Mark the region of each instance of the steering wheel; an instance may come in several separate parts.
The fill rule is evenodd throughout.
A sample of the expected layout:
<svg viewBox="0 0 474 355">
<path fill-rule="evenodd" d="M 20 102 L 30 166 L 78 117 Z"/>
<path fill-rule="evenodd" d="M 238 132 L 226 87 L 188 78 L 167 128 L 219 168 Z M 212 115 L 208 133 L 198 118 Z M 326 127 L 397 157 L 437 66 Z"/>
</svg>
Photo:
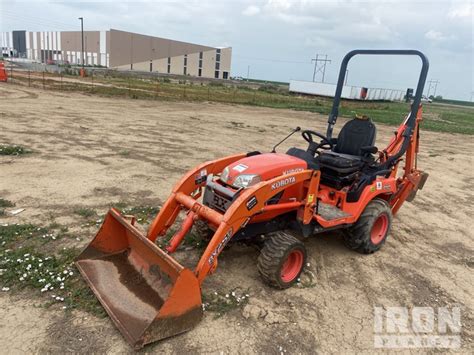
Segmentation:
<svg viewBox="0 0 474 355">
<path fill-rule="evenodd" d="M 316 154 L 318 149 L 320 148 L 325 150 L 329 150 L 333 148 L 333 144 L 327 137 L 320 133 L 313 131 L 309 130 L 306 130 L 302 131 L 302 136 L 309 144 L 307 151 L 313 155 L 315 155 Z M 321 140 L 319 144 L 314 142 L 313 137 L 313 135 L 318 137 L 322 139 Z"/>
</svg>

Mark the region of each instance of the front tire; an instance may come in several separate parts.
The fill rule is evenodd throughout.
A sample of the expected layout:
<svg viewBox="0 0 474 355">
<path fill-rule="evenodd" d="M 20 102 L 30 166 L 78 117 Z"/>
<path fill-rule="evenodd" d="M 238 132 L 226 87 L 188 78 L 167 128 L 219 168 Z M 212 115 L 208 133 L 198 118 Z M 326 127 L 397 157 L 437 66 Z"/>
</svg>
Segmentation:
<svg viewBox="0 0 474 355">
<path fill-rule="evenodd" d="M 296 283 L 303 269 L 306 262 L 307 253 L 304 244 L 292 235 L 280 231 L 269 234 L 258 259 L 257 268 L 264 282 L 273 287 L 280 289 L 285 289 Z"/>
<path fill-rule="evenodd" d="M 347 247 L 358 252 L 365 254 L 370 254 L 379 250 L 385 242 L 388 236 L 392 222 L 392 213 L 390 207 L 386 201 L 379 199 L 374 199 L 368 203 L 356 224 L 344 231 L 344 241 Z"/>
</svg>

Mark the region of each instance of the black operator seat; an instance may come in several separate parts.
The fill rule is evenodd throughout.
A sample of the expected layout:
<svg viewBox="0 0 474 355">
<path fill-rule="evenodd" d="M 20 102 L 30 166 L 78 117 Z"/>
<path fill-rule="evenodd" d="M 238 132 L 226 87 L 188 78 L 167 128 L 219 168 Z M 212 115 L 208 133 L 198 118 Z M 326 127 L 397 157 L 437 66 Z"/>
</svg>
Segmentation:
<svg viewBox="0 0 474 355">
<path fill-rule="evenodd" d="M 332 151 L 322 151 L 319 157 L 318 161 L 321 167 L 327 168 L 335 171 L 339 173 L 351 173 L 357 171 L 368 160 L 373 159 L 370 152 L 374 150 L 374 146 L 376 137 L 376 128 L 371 119 L 365 116 L 357 117 L 347 122 L 342 128 L 339 134 Z"/>
</svg>

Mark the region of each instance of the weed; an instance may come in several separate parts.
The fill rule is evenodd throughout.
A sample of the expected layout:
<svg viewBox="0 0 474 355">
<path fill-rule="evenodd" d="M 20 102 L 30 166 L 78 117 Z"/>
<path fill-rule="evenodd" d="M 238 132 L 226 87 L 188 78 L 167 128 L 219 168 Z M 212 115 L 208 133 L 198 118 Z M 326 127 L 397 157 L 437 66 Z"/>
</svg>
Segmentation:
<svg viewBox="0 0 474 355">
<path fill-rule="evenodd" d="M 130 151 L 128 150 L 122 150 L 118 153 L 123 156 L 128 156 L 130 155 Z"/>
<path fill-rule="evenodd" d="M 123 207 L 120 208 L 116 205 L 114 206 L 120 210 L 122 214 L 135 216 L 137 220 L 137 222 L 144 224 L 144 223 L 148 223 L 148 221 L 156 216 L 160 209 L 158 207 L 150 206 Z"/>
<path fill-rule="evenodd" d="M 91 218 L 97 215 L 95 211 L 89 208 L 78 208 L 74 210 L 74 213 L 79 215 L 83 217 L 84 218 Z"/>
<path fill-rule="evenodd" d="M 189 246 L 202 250 L 207 246 L 207 243 L 203 241 L 203 240 L 202 236 L 198 235 L 198 234 L 191 230 L 189 233 L 187 233 L 183 241 L 183 245 L 188 246 Z"/>
<path fill-rule="evenodd" d="M 240 296 L 237 288 L 236 288 L 225 294 L 219 294 L 217 291 L 212 294 L 203 294 L 203 305 L 202 303 L 203 310 L 215 313 L 214 318 L 218 318 L 222 316 L 227 313 L 236 309 L 242 308 L 248 303 L 249 295 L 244 292 L 240 292 Z"/>
<path fill-rule="evenodd" d="M 104 315 L 105 313 L 97 300 L 79 276 L 73 265 L 73 259 L 80 252 L 74 248 L 67 248 L 55 254 L 48 255 L 39 250 L 37 241 L 42 236 L 53 234 L 45 228 L 29 224 L 0 225 L 0 283 L 2 292 L 21 290 L 26 288 L 35 290 L 39 293 L 51 297 L 52 303 L 61 303 L 65 309 L 76 308 L 88 311 L 96 315 Z"/>
<path fill-rule="evenodd" d="M 14 207 L 15 205 L 14 203 L 8 200 L 1 198 L 0 199 L 0 208 L 9 207 Z"/>
<path fill-rule="evenodd" d="M 27 149 L 22 146 L 18 145 L 0 145 L 0 155 L 19 155 L 31 153 L 31 151 Z"/>
</svg>

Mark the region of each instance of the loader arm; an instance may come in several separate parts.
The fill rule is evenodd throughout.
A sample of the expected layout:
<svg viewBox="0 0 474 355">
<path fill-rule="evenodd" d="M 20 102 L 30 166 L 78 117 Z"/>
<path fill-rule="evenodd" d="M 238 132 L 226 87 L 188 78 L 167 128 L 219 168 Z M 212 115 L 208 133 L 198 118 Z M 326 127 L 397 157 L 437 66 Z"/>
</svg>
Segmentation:
<svg viewBox="0 0 474 355">
<path fill-rule="evenodd" d="M 175 198 L 177 193 L 180 192 L 186 195 L 190 195 L 194 193 L 194 198 L 198 198 L 200 195 L 202 187 L 205 186 L 206 178 L 208 174 L 215 174 L 219 173 L 228 165 L 246 156 L 247 155 L 242 153 L 220 159 L 206 162 L 189 171 L 175 186 L 170 196 L 161 209 L 159 213 L 150 226 L 147 236 L 150 240 L 154 242 L 158 236 L 163 236 L 174 222 L 180 211 L 181 207 Z"/>
<path fill-rule="evenodd" d="M 250 221 L 252 217 L 258 214 L 266 212 L 267 209 L 286 209 L 290 208 L 307 210 L 313 212 L 314 192 L 312 197 L 308 198 L 312 191 L 307 189 L 306 198 L 302 201 L 287 202 L 274 205 L 267 206 L 266 203 L 271 197 L 286 189 L 291 185 L 313 180 L 319 183 L 319 171 L 305 170 L 303 171 L 281 176 L 270 180 L 259 183 L 245 190 L 233 203 L 223 216 L 219 226 L 204 252 L 195 270 L 199 283 L 202 283 L 205 278 L 209 273 L 214 271 L 217 266 L 217 258 L 225 246 L 234 235 Z M 317 191 L 317 187 L 313 184 L 309 183 L 309 187 Z M 290 182 L 285 184 L 280 183 L 283 181 Z"/>
</svg>

